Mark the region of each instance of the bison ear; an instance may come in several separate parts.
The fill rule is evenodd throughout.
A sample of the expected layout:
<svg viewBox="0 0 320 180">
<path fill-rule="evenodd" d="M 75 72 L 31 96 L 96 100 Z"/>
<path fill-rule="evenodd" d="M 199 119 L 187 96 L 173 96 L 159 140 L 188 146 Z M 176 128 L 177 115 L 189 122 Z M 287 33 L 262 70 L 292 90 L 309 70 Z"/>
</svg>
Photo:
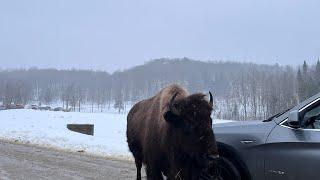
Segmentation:
<svg viewBox="0 0 320 180">
<path fill-rule="evenodd" d="M 182 119 L 177 115 L 176 115 L 170 111 L 168 111 L 164 114 L 164 118 L 166 121 L 167 122 L 174 125 L 174 127 L 179 127 L 181 125 L 182 121 Z"/>
</svg>

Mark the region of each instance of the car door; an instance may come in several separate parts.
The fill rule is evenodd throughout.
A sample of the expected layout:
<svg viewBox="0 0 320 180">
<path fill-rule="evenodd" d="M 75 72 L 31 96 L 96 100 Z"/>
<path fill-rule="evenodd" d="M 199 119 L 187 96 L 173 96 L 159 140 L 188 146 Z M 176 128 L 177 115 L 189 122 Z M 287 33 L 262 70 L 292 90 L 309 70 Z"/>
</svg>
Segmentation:
<svg viewBox="0 0 320 180">
<path fill-rule="evenodd" d="M 267 180 L 288 179 L 292 180 L 315 179 L 319 179 L 320 177 L 319 165 L 320 161 L 320 103 L 319 99 L 298 110 L 301 123 L 302 121 L 301 128 L 292 128 L 286 123 L 286 119 L 272 130 L 265 145 L 265 176 Z"/>
</svg>

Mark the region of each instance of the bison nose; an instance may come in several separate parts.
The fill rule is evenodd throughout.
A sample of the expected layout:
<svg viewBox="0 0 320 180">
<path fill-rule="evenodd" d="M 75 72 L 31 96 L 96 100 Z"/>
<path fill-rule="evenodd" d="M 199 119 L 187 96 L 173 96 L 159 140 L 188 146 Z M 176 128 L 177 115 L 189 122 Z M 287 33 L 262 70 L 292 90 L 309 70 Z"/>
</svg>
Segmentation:
<svg viewBox="0 0 320 180">
<path fill-rule="evenodd" d="M 217 161 L 219 159 L 219 155 L 208 155 L 208 157 L 207 157 L 209 161 Z"/>
<path fill-rule="evenodd" d="M 219 158 L 219 155 L 208 155 L 208 159 L 211 160 L 215 160 Z"/>
</svg>

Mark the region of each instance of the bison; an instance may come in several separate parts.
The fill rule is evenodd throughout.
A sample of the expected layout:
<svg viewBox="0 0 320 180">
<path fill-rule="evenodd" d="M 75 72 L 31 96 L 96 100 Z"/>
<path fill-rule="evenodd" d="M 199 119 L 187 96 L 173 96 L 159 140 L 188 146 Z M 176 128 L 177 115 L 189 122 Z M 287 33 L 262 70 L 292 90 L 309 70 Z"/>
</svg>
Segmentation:
<svg viewBox="0 0 320 180">
<path fill-rule="evenodd" d="M 178 85 L 173 84 L 163 89 L 157 94 L 149 99 L 141 101 L 134 105 L 127 116 L 127 140 L 129 148 L 134 157 L 137 170 L 137 179 L 141 180 L 141 172 L 142 164 L 145 164 L 147 180 L 154 180 L 163 179 L 163 174 L 169 179 L 181 179 L 185 180 L 192 179 L 199 179 L 203 171 L 208 165 L 211 159 L 217 159 L 218 155 L 218 151 L 212 127 L 211 113 L 213 108 L 213 101 L 211 92 L 209 102 L 205 98 L 205 94 L 199 93 L 189 95 L 185 89 Z"/>
</svg>

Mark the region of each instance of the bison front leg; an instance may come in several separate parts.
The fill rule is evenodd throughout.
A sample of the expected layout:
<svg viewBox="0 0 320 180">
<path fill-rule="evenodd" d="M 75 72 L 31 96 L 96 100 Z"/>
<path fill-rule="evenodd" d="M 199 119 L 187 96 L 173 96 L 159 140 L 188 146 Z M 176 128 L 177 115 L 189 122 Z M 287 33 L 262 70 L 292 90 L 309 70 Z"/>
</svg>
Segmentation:
<svg viewBox="0 0 320 180">
<path fill-rule="evenodd" d="M 141 174 L 142 162 L 136 159 L 135 161 L 137 172 L 137 177 L 136 178 L 137 180 L 141 180 Z"/>
<path fill-rule="evenodd" d="M 184 169 L 173 163 L 174 164 L 171 164 L 168 176 L 167 175 L 167 180 L 183 180 L 187 179 L 184 177 L 186 176 L 185 169 Z"/>
<path fill-rule="evenodd" d="M 163 180 L 163 176 L 161 171 L 160 168 L 159 169 L 156 165 L 149 163 L 151 164 L 146 164 L 146 170 L 147 180 Z"/>
</svg>

